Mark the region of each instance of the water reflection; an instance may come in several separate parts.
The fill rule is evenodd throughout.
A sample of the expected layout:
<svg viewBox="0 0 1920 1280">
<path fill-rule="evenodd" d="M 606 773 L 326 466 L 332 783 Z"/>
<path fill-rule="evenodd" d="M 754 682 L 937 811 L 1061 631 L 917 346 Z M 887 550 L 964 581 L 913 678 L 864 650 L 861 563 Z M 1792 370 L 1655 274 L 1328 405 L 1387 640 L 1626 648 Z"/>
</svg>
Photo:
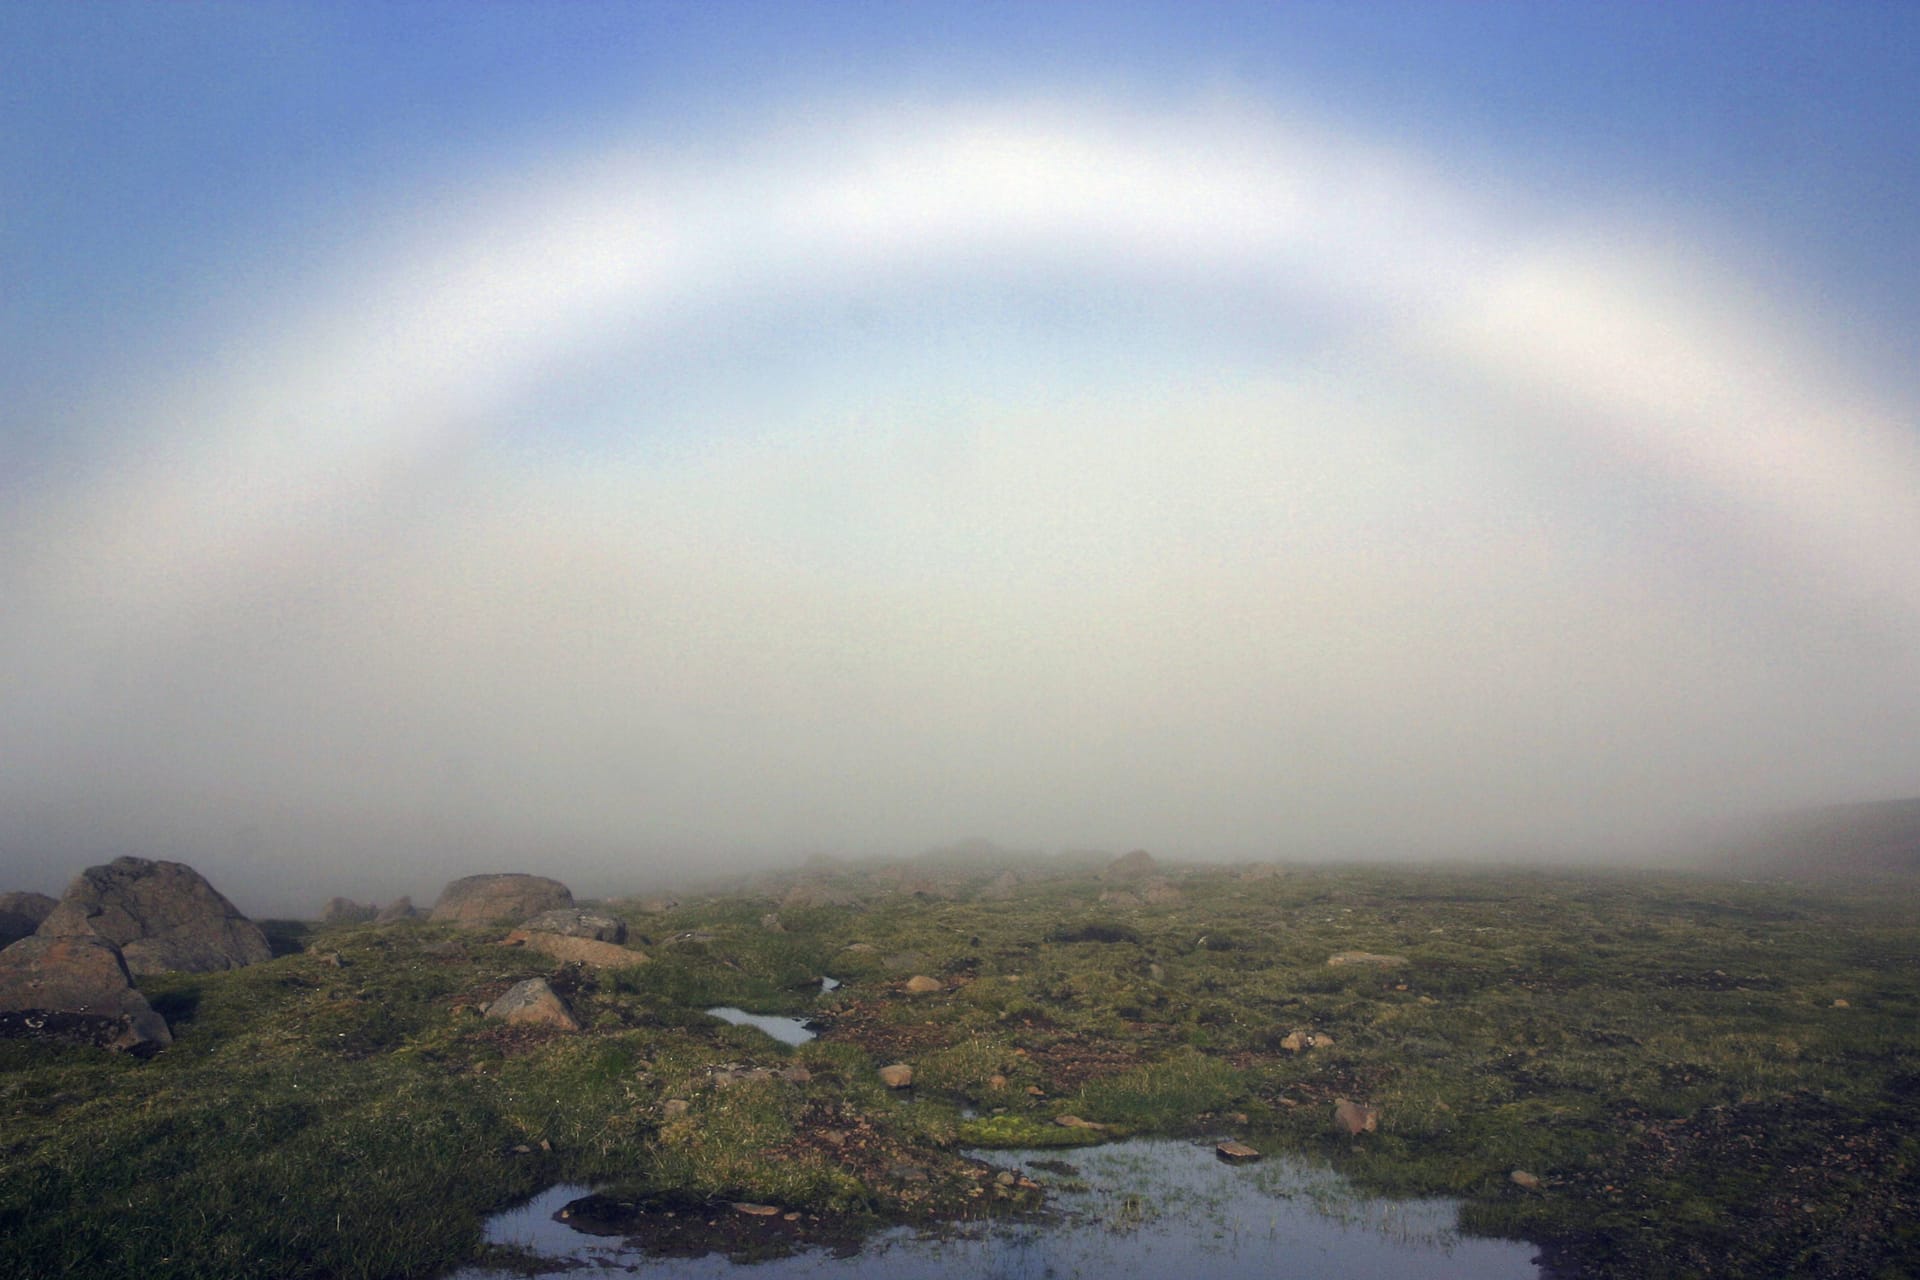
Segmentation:
<svg viewBox="0 0 1920 1280">
<path fill-rule="evenodd" d="M 978 1152 L 1000 1166 L 1026 1169 L 1044 1182 L 1060 1220 L 1046 1224 L 1008 1219 L 970 1224 L 936 1235 L 899 1227 L 870 1236 L 855 1253 L 817 1248 L 762 1262 L 736 1263 L 716 1254 L 690 1258 L 649 1256 L 636 1238 L 618 1242 L 583 1236 L 553 1217 L 588 1188 L 559 1187 L 488 1223 L 489 1242 L 516 1245 L 555 1264 L 549 1275 L 610 1278 L 639 1272 L 668 1280 L 786 1280 L 945 1280 L 950 1277 L 991 1277 L 997 1280 L 1137 1280 L 1174 1275 L 1204 1275 L 1210 1280 L 1270 1280 L 1279 1276 L 1329 1280 L 1379 1280 L 1411 1276 L 1443 1280 L 1536 1280 L 1540 1275 L 1525 1244 L 1460 1237 L 1453 1227 L 1457 1207 L 1450 1200 L 1390 1201 L 1361 1198 L 1333 1171 L 1305 1160 L 1275 1159 L 1243 1166 L 1225 1166 L 1206 1145 L 1160 1140 L 1138 1140 L 1069 1152 L 1070 1165 L 1056 1152 Z M 741 1247 L 751 1249 L 755 1230 L 775 1231 L 779 1219 L 741 1218 Z M 454 1280 L 477 1280 L 491 1273 L 469 1271 Z"/>
<path fill-rule="evenodd" d="M 792 1046 L 804 1044 L 815 1038 L 816 1033 L 805 1019 L 767 1015 L 752 1014 L 733 1007 L 714 1007 L 704 1011 L 710 1015 L 732 1024 L 757 1028 L 782 1043 Z"/>
</svg>

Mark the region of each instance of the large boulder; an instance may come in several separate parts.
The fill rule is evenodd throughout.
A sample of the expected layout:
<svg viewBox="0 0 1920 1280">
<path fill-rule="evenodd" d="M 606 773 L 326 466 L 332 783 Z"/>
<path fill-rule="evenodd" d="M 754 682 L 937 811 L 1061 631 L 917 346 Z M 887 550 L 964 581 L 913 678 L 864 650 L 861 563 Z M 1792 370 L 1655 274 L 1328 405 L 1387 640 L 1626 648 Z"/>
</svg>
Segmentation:
<svg viewBox="0 0 1920 1280">
<path fill-rule="evenodd" d="M 448 883 L 428 918 L 435 923 L 452 923 L 466 927 L 480 927 L 501 921 L 517 923 L 551 909 L 571 907 L 574 899 L 567 887 L 556 880 L 522 873 L 505 873 L 463 877 Z"/>
<path fill-rule="evenodd" d="M 605 912 L 576 907 L 566 907 L 543 912 L 523 922 L 520 927 L 529 932 L 553 934 L 617 944 L 626 942 L 627 926 L 625 921 Z"/>
<path fill-rule="evenodd" d="M 385 925 L 397 923 L 415 918 L 419 914 L 414 907 L 409 896 L 404 895 L 389 903 L 378 912 L 374 922 L 379 925 Z"/>
<path fill-rule="evenodd" d="M 9 1036 L 45 1036 L 79 1040 L 121 1050 L 147 1054 L 172 1041 L 168 1026 L 135 988 L 120 949 L 107 939 L 85 934 L 28 937 L 0 950 L 0 1033 Z"/>
<path fill-rule="evenodd" d="M 1137 849 L 1111 862 L 1101 873 L 1101 880 L 1122 882 L 1146 879 L 1160 873 L 1159 863 L 1147 851 Z"/>
<path fill-rule="evenodd" d="M 8 892 L 0 895 L 0 949 L 35 933 L 41 923 L 57 904 L 57 900 L 47 895 L 33 892 Z"/>
<path fill-rule="evenodd" d="M 345 925 L 367 923 L 375 920 L 379 910 L 376 905 L 369 903 L 359 903 L 347 898 L 336 896 L 328 900 L 321 912 L 319 922 L 324 925 Z"/>
<path fill-rule="evenodd" d="M 106 865 L 89 868 L 74 879 L 59 903 L 36 931 L 42 937 L 95 936 L 117 945 L 131 973 L 144 974 L 171 971 L 207 972 L 231 969 L 270 959 L 271 951 L 263 933 L 197 872 L 185 864 L 123 856 Z"/>
</svg>

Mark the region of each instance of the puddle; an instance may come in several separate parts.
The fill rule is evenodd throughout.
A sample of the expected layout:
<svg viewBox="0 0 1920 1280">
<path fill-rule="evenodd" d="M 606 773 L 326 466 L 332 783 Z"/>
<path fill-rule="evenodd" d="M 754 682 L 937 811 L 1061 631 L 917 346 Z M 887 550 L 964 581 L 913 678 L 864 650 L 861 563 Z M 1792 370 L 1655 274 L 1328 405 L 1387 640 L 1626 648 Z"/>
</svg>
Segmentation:
<svg viewBox="0 0 1920 1280">
<path fill-rule="evenodd" d="M 636 1240 L 585 1235 L 554 1217 L 590 1189 L 564 1185 L 488 1222 L 486 1240 L 520 1247 L 553 1265 L 547 1274 L 590 1280 L 640 1273 L 665 1280 L 800 1280 L 939 1280 L 975 1276 L 1001 1280 L 1144 1280 L 1172 1275 L 1204 1275 L 1210 1280 L 1268 1280 L 1281 1275 L 1309 1280 L 1385 1280 L 1417 1275 L 1426 1280 L 1540 1280 L 1532 1245 L 1464 1237 L 1455 1232 L 1456 1203 L 1444 1200 L 1395 1201 L 1361 1198 L 1327 1166 L 1285 1157 L 1232 1167 L 1215 1158 L 1210 1145 L 1164 1140 L 1139 1140 L 1067 1151 L 973 1152 L 999 1166 L 1025 1169 L 1044 1182 L 1058 1221 L 1002 1220 L 960 1224 L 932 1234 L 901 1227 L 876 1233 L 857 1245 L 816 1246 L 764 1261 L 735 1263 L 720 1255 L 660 1257 Z M 736 1246 L 751 1249 L 758 1231 L 778 1233 L 780 1219 L 742 1219 Z M 469 1269 L 452 1280 L 494 1280 L 503 1273 Z"/>
<path fill-rule="evenodd" d="M 807 1020 L 799 1018 L 752 1014 L 733 1007 L 716 1007 L 705 1010 L 707 1014 L 732 1024 L 757 1028 L 782 1043 L 797 1047 L 815 1038 L 816 1032 L 811 1029 Z"/>
</svg>

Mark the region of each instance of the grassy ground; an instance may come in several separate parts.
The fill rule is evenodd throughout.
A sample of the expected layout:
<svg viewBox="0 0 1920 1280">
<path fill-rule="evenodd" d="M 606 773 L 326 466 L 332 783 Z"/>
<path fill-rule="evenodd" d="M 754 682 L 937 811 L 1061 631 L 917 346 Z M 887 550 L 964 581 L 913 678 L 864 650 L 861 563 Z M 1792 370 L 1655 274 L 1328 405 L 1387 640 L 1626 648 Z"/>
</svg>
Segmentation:
<svg viewBox="0 0 1920 1280">
<path fill-rule="evenodd" d="M 631 1196 L 764 1203 L 822 1224 L 965 1216 L 1030 1207 L 1043 1192 L 997 1184 L 962 1148 L 1082 1144 L 1118 1134 L 1233 1133 L 1268 1148 L 1321 1152 L 1367 1191 L 1462 1197 L 1469 1229 L 1534 1239 L 1567 1271 L 1600 1275 L 1920 1275 L 1920 915 L 1913 890 L 1829 891 L 1682 878 L 1340 869 L 1175 874 L 1157 894 L 1065 874 L 1010 886 L 985 874 L 817 877 L 783 906 L 786 882 L 656 910 L 618 903 L 653 963 L 594 975 L 494 944 L 500 934 L 418 926 L 279 931 L 281 957 L 232 974 L 170 976 L 141 984 L 175 1029 L 176 1044 L 146 1063 L 91 1050 L 0 1040 L 0 1274 L 44 1276 L 424 1276 L 476 1257 L 483 1214 L 560 1179 L 603 1183 Z M 516 978 L 546 973 L 589 1028 L 579 1035 L 502 1028 L 476 1011 Z M 717 1003 L 822 1017 L 822 1038 L 793 1050 L 699 1012 Z M 1378 1108 L 1378 1129 L 1355 1139 L 1333 1131 L 1332 1108 L 1342 1097 Z M 880 1085 L 876 1067 L 898 1060 L 916 1067 L 913 1098 Z M 1385 964 L 1328 965 L 1345 950 L 1398 957 Z M 907 995 L 912 974 L 939 979 L 940 991 Z M 1061 1128 L 1064 1113 L 1105 1127 Z M 822 999 L 822 973 L 847 983 Z"/>
</svg>

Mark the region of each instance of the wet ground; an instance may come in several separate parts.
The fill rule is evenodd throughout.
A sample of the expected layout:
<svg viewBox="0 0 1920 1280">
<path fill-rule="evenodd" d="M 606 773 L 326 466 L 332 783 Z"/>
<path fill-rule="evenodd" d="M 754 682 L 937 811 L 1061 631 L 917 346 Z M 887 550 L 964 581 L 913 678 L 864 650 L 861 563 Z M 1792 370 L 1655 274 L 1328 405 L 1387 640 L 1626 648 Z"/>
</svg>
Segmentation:
<svg viewBox="0 0 1920 1280">
<path fill-rule="evenodd" d="M 1204 1275 L 1210 1280 L 1254 1280 L 1280 1276 L 1318 1280 L 1380 1280 L 1415 1275 L 1441 1280 L 1534 1280 L 1541 1275 L 1528 1244 L 1460 1237 L 1454 1229 L 1456 1206 L 1448 1200 L 1392 1201 L 1362 1198 L 1326 1167 L 1288 1158 L 1231 1166 L 1216 1158 L 1211 1142 L 1137 1140 L 1067 1152 L 977 1152 L 1012 1175 L 1041 1182 L 1050 1208 L 1046 1217 L 981 1218 L 932 1231 L 895 1227 L 856 1241 L 829 1224 L 771 1206 L 615 1201 L 578 1186 L 558 1187 L 488 1223 L 488 1242 L 522 1250 L 531 1274 L 608 1277 L 639 1273 L 678 1280 L 715 1278 L 881 1280 L 992 1277 L 1004 1280 L 1121 1280 Z M 471 1269 L 454 1280 L 477 1280 L 497 1273 Z"/>
</svg>

